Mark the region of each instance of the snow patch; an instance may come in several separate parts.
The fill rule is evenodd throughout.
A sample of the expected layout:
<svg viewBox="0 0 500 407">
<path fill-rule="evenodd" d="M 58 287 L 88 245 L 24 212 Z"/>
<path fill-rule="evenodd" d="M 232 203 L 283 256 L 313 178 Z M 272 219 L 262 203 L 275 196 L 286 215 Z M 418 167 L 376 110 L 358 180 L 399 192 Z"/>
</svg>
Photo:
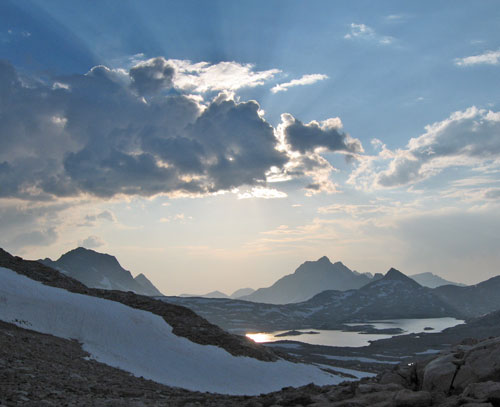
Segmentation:
<svg viewBox="0 0 500 407">
<path fill-rule="evenodd" d="M 231 394 L 255 395 L 278 390 L 286 386 L 301 386 L 312 382 L 319 385 L 336 384 L 342 381 L 341 377 L 330 375 L 311 365 L 297 364 L 282 360 L 274 362 L 265 362 L 246 357 L 234 357 L 221 348 L 196 344 L 185 338 L 174 335 L 171 327 L 160 316 L 126 306 L 120 303 L 70 292 L 58 288 L 47 286 L 0 266 L 0 296 L 3 300 L 0 309 L 0 319 L 25 328 L 28 323 L 30 329 L 64 338 L 78 340 L 86 351 L 98 361 L 163 384 L 192 390 Z"/>
</svg>

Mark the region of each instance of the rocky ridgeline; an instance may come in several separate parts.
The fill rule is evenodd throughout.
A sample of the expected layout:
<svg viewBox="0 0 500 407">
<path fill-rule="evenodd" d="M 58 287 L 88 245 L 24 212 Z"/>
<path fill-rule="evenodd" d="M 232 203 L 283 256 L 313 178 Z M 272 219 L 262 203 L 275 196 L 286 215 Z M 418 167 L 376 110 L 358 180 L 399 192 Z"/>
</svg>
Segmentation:
<svg viewBox="0 0 500 407">
<path fill-rule="evenodd" d="M 232 396 L 195 392 L 165 386 L 133 375 L 90 359 L 77 342 L 35 332 L 8 323 L 0 322 L 0 406 L 142 406 L 234 406 L 257 407 L 281 406 L 342 407 L 423 407 L 430 406 L 453 407 L 500 407 L 500 337 L 485 340 L 480 342 L 469 340 L 436 357 L 413 364 L 403 364 L 372 379 L 367 379 L 357 382 L 346 382 L 336 386 L 320 386 L 310 385 L 299 388 L 285 388 L 280 391 L 255 397 L 243 396 Z"/>
<path fill-rule="evenodd" d="M 193 342 L 204 345 L 214 345 L 224 349 L 234 356 L 247 356 L 266 361 L 276 361 L 278 357 L 274 351 L 256 343 L 243 336 L 233 335 L 210 323 L 191 310 L 182 306 L 170 304 L 144 296 L 128 292 L 89 288 L 80 282 L 36 261 L 26 261 L 19 257 L 15 257 L 0 248 L 0 267 L 4 267 L 47 285 L 64 289 L 73 292 L 115 301 L 137 309 L 151 312 L 160 316 L 173 328 L 173 333 L 179 336 L 185 337 Z"/>
</svg>

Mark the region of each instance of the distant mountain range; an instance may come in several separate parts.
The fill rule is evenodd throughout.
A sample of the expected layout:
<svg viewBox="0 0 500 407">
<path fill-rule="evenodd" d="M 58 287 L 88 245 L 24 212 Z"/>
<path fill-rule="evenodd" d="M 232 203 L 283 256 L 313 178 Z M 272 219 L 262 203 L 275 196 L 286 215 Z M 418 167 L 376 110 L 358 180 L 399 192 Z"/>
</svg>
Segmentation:
<svg viewBox="0 0 500 407">
<path fill-rule="evenodd" d="M 91 288 L 98 288 L 125 291 L 132 291 L 139 294 L 151 296 L 159 296 L 163 295 L 142 273 L 134 278 L 130 272 L 122 267 L 114 256 L 79 247 L 64 254 L 56 261 L 46 258 L 38 261 L 43 264 L 53 268 L 81 282 Z"/>
<path fill-rule="evenodd" d="M 233 294 L 229 295 L 228 295 L 220 291 L 213 291 L 206 294 L 181 294 L 180 297 L 188 297 L 211 298 L 227 298 L 236 299 L 250 294 L 254 292 L 255 290 L 251 288 L 243 288 L 236 290 Z"/>
<path fill-rule="evenodd" d="M 325 329 L 335 329 L 347 322 L 365 321 L 381 319 L 412 318 L 429 318 L 450 316 L 461 317 L 460 309 L 449 303 L 435 293 L 433 289 L 424 287 L 395 269 L 390 269 L 383 277 L 372 281 L 360 288 L 345 291 L 333 290 L 323 291 L 312 298 L 301 303 L 279 304 L 258 303 L 239 300 L 198 298 L 164 297 L 165 301 L 188 307 L 211 322 L 230 330 L 273 330 L 308 328 Z"/>
<path fill-rule="evenodd" d="M 266 288 L 261 288 L 250 294 L 240 297 L 239 299 L 248 301 L 273 304 L 282 304 L 302 302 L 325 290 L 338 290 L 342 291 L 359 288 L 367 284 L 374 279 L 380 278 L 381 274 L 371 278 L 369 275 L 357 273 L 352 271 L 340 262 L 333 263 L 325 256 L 315 261 L 307 261 L 298 267 L 294 273 L 281 278 L 271 286 Z"/>
<path fill-rule="evenodd" d="M 431 288 L 434 288 L 446 285 L 452 285 L 464 287 L 465 284 L 458 283 L 446 280 L 441 277 L 430 272 L 426 272 L 422 273 L 416 274 L 408 276 L 423 286 Z"/>
<path fill-rule="evenodd" d="M 360 288 L 369 283 L 381 278 L 382 274 L 361 273 L 351 270 L 339 261 L 332 264 L 328 257 L 324 256 L 316 261 L 307 261 L 298 267 L 294 273 L 283 277 L 276 281 L 272 286 L 259 289 L 250 294 L 230 297 L 248 301 L 273 304 L 283 304 L 303 302 L 326 290 L 334 290 L 343 291 Z M 460 285 L 444 279 L 432 273 L 422 273 L 409 276 L 424 287 L 434 288 L 443 285 L 449 284 Z M 225 297 L 206 294 L 205 298 L 223 298 Z"/>
</svg>

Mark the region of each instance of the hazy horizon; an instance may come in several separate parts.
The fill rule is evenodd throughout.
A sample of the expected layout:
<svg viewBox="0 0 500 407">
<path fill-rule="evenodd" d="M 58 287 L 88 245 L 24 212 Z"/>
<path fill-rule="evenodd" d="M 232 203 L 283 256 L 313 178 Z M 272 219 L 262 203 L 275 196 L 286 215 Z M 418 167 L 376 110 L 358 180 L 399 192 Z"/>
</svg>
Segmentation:
<svg viewBox="0 0 500 407">
<path fill-rule="evenodd" d="M 429 271 L 451 281 L 473 284 L 500 274 L 500 81 L 500 8 L 497 1 L 465 2 L 402 2 L 394 0 L 345 2 L 280 0 L 273 2 L 194 1 L 104 2 L 28 0 L 21 2 L 7 0 L 0 3 L 0 142 L 0 248 L 28 259 L 55 258 L 79 245 L 113 255 L 133 274 L 145 273 L 164 294 L 230 292 L 243 287 L 267 287 L 306 261 L 326 256 L 360 272 L 383 273 L 393 267 L 408 275 Z"/>
</svg>

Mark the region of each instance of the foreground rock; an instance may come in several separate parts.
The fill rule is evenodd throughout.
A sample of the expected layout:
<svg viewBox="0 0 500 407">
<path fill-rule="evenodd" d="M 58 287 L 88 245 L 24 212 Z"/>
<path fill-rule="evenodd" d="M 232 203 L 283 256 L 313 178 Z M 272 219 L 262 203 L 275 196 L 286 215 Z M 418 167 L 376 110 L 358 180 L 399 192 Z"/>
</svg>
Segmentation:
<svg viewBox="0 0 500 407">
<path fill-rule="evenodd" d="M 8 323 L 0 322 L 0 406 L 189 406 L 239 406 L 252 407 L 275 406 L 313 406 L 360 407 L 367 406 L 390 407 L 414 407 L 437 406 L 448 407 L 469 406 L 494 407 L 500 405 L 500 337 L 482 341 L 468 341 L 432 359 L 411 364 L 403 364 L 374 378 L 355 382 L 346 382 L 336 386 L 318 386 L 310 385 L 299 388 L 286 388 L 281 391 L 255 397 L 243 396 L 229 396 L 188 391 L 163 385 L 131 375 L 118 369 L 90 360 L 77 342 L 54 337 L 27 330 Z"/>
</svg>

